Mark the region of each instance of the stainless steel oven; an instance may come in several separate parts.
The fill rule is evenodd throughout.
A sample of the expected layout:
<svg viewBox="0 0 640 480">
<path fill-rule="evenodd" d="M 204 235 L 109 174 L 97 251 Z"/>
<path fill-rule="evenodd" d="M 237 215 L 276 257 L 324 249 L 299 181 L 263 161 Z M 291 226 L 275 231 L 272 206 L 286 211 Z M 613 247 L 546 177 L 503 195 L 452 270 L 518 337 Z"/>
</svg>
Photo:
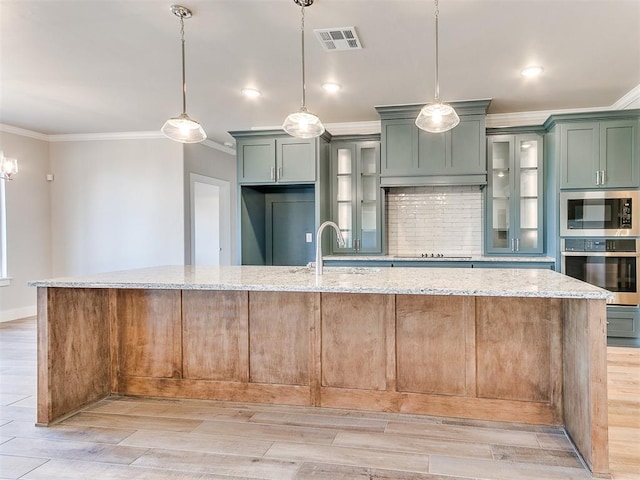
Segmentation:
<svg viewBox="0 0 640 480">
<path fill-rule="evenodd" d="M 608 303 L 623 305 L 640 305 L 640 293 L 638 287 L 638 265 L 640 254 L 638 247 L 639 239 L 610 238 L 606 239 L 566 238 L 562 240 L 562 273 L 608 290 L 614 294 L 614 299 Z"/>
<path fill-rule="evenodd" d="M 616 237 L 620 236 L 633 237 L 640 236 L 640 191 L 611 191 L 569 191 L 561 192 L 560 217 L 560 236 L 565 237 L 571 236 L 578 237 Z"/>
</svg>

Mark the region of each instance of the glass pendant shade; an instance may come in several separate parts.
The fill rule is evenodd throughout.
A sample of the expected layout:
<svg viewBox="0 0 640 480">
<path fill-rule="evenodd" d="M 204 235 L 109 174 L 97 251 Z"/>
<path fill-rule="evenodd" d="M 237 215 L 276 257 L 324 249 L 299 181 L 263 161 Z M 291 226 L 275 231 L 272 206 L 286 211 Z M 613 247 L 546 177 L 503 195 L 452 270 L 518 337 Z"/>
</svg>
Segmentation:
<svg viewBox="0 0 640 480">
<path fill-rule="evenodd" d="M 417 127 L 425 131 L 433 133 L 440 133 L 445 132 L 457 126 L 460 122 L 459 117 L 452 106 L 439 102 L 434 102 L 426 105 L 422 108 L 415 121 Z"/>
<path fill-rule="evenodd" d="M 305 58 L 304 23 L 304 12 L 305 8 L 313 4 L 313 0 L 294 0 L 295 3 L 301 7 L 301 48 L 302 98 L 302 105 L 299 111 L 289 114 L 282 125 L 283 130 L 288 134 L 294 137 L 306 139 L 314 138 L 320 136 L 325 132 L 325 128 L 320 120 L 318 116 L 308 111 L 306 107 Z"/>
<path fill-rule="evenodd" d="M 318 116 L 312 113 L 308 112 L 306 108 L 302 107 L 300 111 L 290 114 L 285 120 L 282 126 L 283 130 L 290 135 L 299 138 L 304 138 L 306 139 L 318 137 L 324 133 L 325 129 Z"/>
<path fill-rule="evenodd" d="M 180 5 L 172 5 L 170 9 L 173 14 L 178 17 L 180 21 L 181 45 L 182 88 L 182 101 L 183 111 L 179 116 L 168 119 L 161 129 L 162 134 L 171 140 L 183 143 L 196 143 L 204 141 L 207 137 L 206 133 L 200 124 L 188 116 L 186 112 L 186 79 L 185 56 L 184 19 L 190 18 L 192 14 L 188 8 Z"/>
<path fill-rule="evenodd" d="M 199 123 L 191 118 L 184 112 L 177 117 L 167 120 L 160 131 L 169 139 L 183 143 L 196 143 L 201 142 L 207 138 L 205 131 Z"/>
<path fill-rule="evenodd" d="M 435 98 L 433 102 L 426 105 L 422 108 L 415 121 L 416 126 L 422 130 L 432 133 L 442 133 L 452 129 L 460 123 L 459 117 L 452 106 L 440 101 L 439 92 L 439 27 L 438 23 L 439 13 L 438 0 L 434 0 L 435 10 Z"/>
</svg>

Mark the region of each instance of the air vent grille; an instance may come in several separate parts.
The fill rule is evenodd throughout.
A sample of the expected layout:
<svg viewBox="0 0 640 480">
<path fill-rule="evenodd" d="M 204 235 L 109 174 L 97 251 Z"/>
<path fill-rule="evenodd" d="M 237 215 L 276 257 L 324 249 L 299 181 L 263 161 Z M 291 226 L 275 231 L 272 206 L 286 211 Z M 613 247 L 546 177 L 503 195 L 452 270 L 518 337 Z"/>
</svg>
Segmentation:
<svg viewBox="0 0 640 480">
<path fill-rule="evenodd" d="M 331 51 L 361 49 L 362 46 L 356 32 L 355 27 L 341 27 L 339 28 L 334 28 L 318 29 L 314 30 L 315 34 L 325 50 Z"/>
</svg>

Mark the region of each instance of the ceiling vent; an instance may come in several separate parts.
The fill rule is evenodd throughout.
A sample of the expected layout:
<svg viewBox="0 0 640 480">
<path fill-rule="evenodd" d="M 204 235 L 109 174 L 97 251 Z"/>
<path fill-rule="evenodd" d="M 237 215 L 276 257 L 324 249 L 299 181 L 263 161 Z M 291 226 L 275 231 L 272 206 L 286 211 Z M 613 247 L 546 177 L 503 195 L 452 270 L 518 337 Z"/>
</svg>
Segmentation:
<svg viewBox="0 0 640 480">
<path fill-rule="evenodd" d="M 339 51 L 361 49 L 362 47 L 356 32 L 355 27 L 342 27 L 336 28 L 318 29 L 314 30 L 315 34 L 325 50 L 330 51 Z"/>
</svg>

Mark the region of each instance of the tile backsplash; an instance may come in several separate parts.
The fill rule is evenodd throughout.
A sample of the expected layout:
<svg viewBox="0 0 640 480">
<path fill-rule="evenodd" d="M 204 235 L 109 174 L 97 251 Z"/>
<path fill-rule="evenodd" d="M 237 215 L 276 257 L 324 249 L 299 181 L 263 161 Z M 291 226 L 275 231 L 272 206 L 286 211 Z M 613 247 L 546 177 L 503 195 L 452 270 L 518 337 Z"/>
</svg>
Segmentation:
<svg viewBox="0 0 640 480">
<path fill-rule="evenodd" d="M 386 196 L 386 214 L 388 255 L 419 256 L 423 253 L 438 253 L 460 255 L 481 255 L 483 249 L 482 230 L 484 210 L 483 205 L 483 196 L 479 186 L 427 186 L 423 187 L 398 187 L 390 188 Z"/>
</svg>

